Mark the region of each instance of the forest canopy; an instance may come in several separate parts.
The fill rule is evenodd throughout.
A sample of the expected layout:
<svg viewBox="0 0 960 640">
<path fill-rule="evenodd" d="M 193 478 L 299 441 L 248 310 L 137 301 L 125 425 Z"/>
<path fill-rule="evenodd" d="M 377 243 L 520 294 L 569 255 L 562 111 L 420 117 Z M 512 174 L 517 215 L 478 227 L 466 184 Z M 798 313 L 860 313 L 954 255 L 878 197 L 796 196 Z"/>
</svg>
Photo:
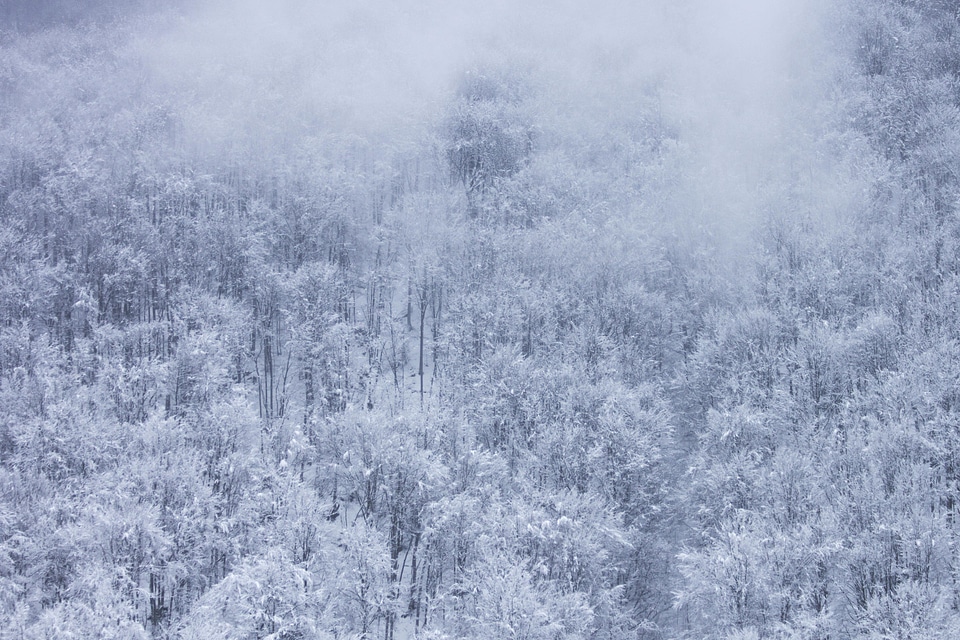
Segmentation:
<svg viewBox="0 0 960 640">
<path fill-rule="evenodd" d="M 280 1 L 0 0 L 0 638 L 363 639 L 686 639 L 946 638 L 960 635 L 960 523 L 960 12 L 954 2 L 895 0 L 585 3 Z"/>
</svg>

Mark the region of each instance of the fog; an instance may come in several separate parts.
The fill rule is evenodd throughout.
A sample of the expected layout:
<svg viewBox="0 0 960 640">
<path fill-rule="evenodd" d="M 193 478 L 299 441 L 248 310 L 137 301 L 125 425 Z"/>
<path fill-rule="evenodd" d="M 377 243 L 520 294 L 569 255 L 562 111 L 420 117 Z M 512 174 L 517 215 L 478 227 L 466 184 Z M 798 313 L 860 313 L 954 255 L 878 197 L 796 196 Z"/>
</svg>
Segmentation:
<svg viewBox="0 0 960 640">
<path fill-rule="evenodd" d="M 414 120 L 439 116 L 462 72 L 487 65 L 513 65 L 527 71 L 553 101 L 576 103 L 601 98 L 605 109 L 627 108 L 637 88 L 652 84 L 659 88 L 667 116 L 684 128 L 684 142 L 699 144 L 702 136 L 744 149 L 777 135 L 785 118 L 794 116 L 800 100 L 809 99 L 809 79 L 827 60 L 817 33 L 821 11 L 818 3 L 796 0 L 772 3 L 742 0 L 629 3 L 619 1 L 546 3 L 405 1 L 399 2 L 314 3 L 300 0 L 207 2 L 145 42 L 144 51 L 160 74 L 191 84 L 195 100 L 215 105 L 219 111 L 237 114 L 261 100 L 272 100 L 279 108 L 268 123 L 252 121 L 248 126 L 281 126 L 301 111 L 344 118 L 338 125 L 385 132 Z"/>
<path fill-rule="evenodd" d="M 757 0 L 622 1 L 539 3 L 440 1 L 317 3 L 294 0 L 270 2 L 209 2 L 146 41 L 143 49 L 156 71 L 177 91 L 185 90 L 196 115 L 189 138 L 234 149 L 242 138 L 261 149 L 266 137 L 281 156 L 301 137 L 353 133 L 393 148 L 416 145 L 441 123 L 459 78 L 470 69 L 513 68 L 526 77 L 532 111 L 544 143 L 617 136 L 637 122 L 654 119 L 669 140 L 662 184 L 648 203 L 636 198 L 628 206 L 662 221 L 730 253 L 734 271 L 757 226 L 796 184 L 798 174 L 815 172 L 818 180 L 831 180 L 837 169 L 809 144 L 817 104 L 829 89 L 833 55 L 822 33 L 825 17 L 824 3 L 799 0 L 764 2 Z M 576 164 L 583 150 L 566 148 Z"/>
</svg>

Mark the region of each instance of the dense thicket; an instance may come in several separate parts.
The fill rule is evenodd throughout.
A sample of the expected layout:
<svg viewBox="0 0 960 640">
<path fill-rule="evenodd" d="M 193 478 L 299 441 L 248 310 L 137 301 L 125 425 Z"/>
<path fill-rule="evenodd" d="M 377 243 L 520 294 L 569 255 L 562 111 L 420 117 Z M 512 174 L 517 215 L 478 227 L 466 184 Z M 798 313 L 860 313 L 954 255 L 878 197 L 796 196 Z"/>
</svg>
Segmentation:
<svg viewBox="0 0 960 640">
<path fill-rule="evenodd" d="M 467 61 L 438 106 L 380 127 L 352 113 L 337 91 L 310 93 L 312 54 L 286 42 L 268 57 L 172 65 L 162 45 L 181 24 L 165 15 L 76 24 L 55 4 L 10 6 L 0 49 L 0 638 L 135 637 L 226 638 L 773 638 L 942 638 L 960 633 L 957 569 L 960 386 L 960 175 L 960 24 L 952 3 L 862 0 L 828 19 L 838 63 L 818 76 L 819 90 L 790 111 L 772 152 L 750 141 L 720 153 L 701 140 L 689 107 L 672 100 L 670 79 L 642 76 L 610 50 L 570 72 L 595 78 L 577 93 L 529 50 Z M 752 152 L 751 184 L 731 165 L 728 182 L 702 174 L 704 163 Z M 788 94 L 809 88 L 812 60 L 785 79 Z M 108 15 L 123 3 L 93 3 Z"/>
</svg>

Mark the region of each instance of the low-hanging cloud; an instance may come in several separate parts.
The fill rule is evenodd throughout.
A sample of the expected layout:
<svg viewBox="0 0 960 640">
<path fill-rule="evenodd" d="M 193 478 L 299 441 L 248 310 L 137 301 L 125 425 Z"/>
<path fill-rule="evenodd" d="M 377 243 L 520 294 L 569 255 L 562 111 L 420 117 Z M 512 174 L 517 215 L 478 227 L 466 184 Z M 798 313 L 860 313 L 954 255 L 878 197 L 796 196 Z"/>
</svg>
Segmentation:
<svg viewBox="0 0 960 640">
<path fill-rule="evenodd" d="M 672 206 L 717 229 L 738 231 L 749 227 L 764 208 L 763 195 L 773 182 L 789 179 L 782 172 L 803 153 L 803 115 L 823 79 L 829 53 L 817 32 L 824 6 L 799 0 L 772 3 L 755 0 L 705 0 L 628 2 L 617 0 L 515 3 L 425 0 L 330 2 L 241 0 L 210 0 L 144 44 L 145 56 L 200 116 L 194 126 L 217 146 L 243 136 L 284 142 L 319 131 L 358 133 L 394 144 L 414 140 L 441 118 L 463 71 L 485 65 L 514 65 L 530 72 L 544 102 L 539 106 L 554 110 L 566 128 L 601 128 L 606 117 L 637 118 L 636 93 L 653 87 L 660 113 L 686 150 Z"/>
</svg>

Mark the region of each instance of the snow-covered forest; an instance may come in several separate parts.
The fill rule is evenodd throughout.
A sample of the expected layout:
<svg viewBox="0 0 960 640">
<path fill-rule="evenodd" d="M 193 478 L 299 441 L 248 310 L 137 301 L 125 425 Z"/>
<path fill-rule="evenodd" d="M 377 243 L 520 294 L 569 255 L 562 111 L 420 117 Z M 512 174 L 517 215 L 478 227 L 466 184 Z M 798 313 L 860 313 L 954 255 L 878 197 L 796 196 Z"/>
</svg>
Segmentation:
<svg viewBox="0 0 960 640">
<path fill-rule="evenodd" d="M 89 638 L 268 639 L 938 639 L 960 637 L 960 4 L 955 0 L 614 0 L 539 2 L 443 0 L 0 0 L 0 640 Z"/>
</svg>

